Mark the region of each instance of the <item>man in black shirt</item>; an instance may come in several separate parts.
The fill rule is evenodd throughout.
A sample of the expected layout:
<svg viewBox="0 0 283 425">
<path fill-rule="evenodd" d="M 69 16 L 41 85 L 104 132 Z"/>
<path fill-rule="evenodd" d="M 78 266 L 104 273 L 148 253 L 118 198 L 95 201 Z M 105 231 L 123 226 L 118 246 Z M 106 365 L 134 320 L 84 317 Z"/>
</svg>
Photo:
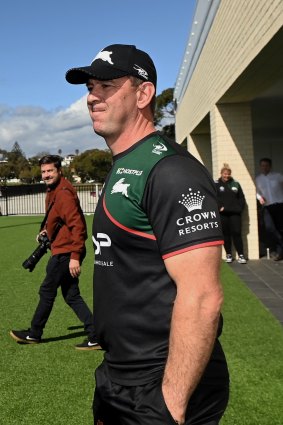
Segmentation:
<svg viewBox="0 0 283 425">
<path fill-rule="evenodd" d="M 221 249 L 223 242 L 214 184 L 205 168 L 185 150 L 156 131 L 153 121 L 156 85 L 156 70 L 150 56 L 134 46 L 117 44 L 106 47 L 98 53 L 90 66 L 70 69 L 65 78 L 72 84 L 86 84 L 89 92 L 87 102 L 95 132 L 104 138 L 113 155 L 113 166 L 105 183 L 95 214 L 93 225 L 93 239 L 95 252 L 94 295 L 95 324 L 99 342 L 105 351 L 105 359 L 96 372 L 96 387 L 94 399 L 94 424 L 152 425 L 181 424 L 217 425 L 222 416 L 228 401 L 229 378 L 225 357 L 218 339 L 221 332 L 222 322 L 220 311 L 223 297 L 219 276 Z"/>
</svg>

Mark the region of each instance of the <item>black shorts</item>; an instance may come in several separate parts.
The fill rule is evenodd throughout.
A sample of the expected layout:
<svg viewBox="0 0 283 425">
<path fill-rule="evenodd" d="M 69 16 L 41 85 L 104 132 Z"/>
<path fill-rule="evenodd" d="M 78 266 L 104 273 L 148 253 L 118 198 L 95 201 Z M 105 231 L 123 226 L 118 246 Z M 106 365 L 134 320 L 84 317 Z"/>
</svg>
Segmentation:
<svg viewBox="0 0 283 425">
<path fill-rule="evenodd" d="M 110 381 L 105 365 L 103 363 L 96 371 L 96 387 L 94 395 L 93 407 L 94 425 L 176 425 L 175 421 L 168 410 L 164 401 L 161 389 L 161 379 L 143 385 L 135 386 L 121 386 Z M 212 385 L 200 384 L 190 399 L 189 406 L 186 413 L 186 425 L 217 425 L 219 422 L 228 404 L 229 392 L 229 385 L 225 384 L 221 385 Z"/>
</svg>

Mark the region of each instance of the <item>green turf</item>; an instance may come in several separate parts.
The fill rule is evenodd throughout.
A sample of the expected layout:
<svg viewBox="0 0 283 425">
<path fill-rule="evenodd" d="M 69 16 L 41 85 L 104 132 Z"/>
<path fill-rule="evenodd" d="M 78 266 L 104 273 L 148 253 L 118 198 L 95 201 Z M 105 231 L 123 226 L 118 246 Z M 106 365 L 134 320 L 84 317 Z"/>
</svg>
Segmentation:
<svg viewBox="0 0 283 425">
<path fill-rule="evenodd" d="M 0 285 L 1 307 L 0 338 L 0 424 L 11 425 L 73 425 L 93 424 L 91 408 L 94 385 L 93 374 L 96 367 L 102 360 L 103 352 L 80 352 L 74 349 L 74 345 L 84 340 L 83 329 L 72 311 L 65 304 L 60 293 L 57 299 L 44 333 L 45 343 L 33 346 L 19 345 L 9 335 L 9 329 L 20 329 L 28 327 L 38 299 L 38 288 L 44 276 L 48 255 L 43 258 L 32 273 L 23 269 L 21 263 L 36 247 L 35 237 L 42 217 L 0 217 L 0 236 L 1 280 Z M 282 404 L 283 387 L 282 378 L 283 340 L 282 327 L 254 296 L 226 264 L 222 265 L 222 277 L 225 294 L 225 302 L 223 310 L 225 323 L 222 341 L 228 360 L 231 377 L 231 396 L 229 406 L 221 425 L 283 425 Z M 80 283 L 81 293 L 91 308 L 92 302 L 92 283 L 93 255 L 90 236 L 87 243 L 88 253 L 84 263 Z M 88 215 L 87 220 L 89 235 L 91 235 L 91 225 L 92 217 Z"/>
<path fill-rule="evenodd" d="M 221 424 L 226 425 L 283 425 L 283 410 L 282 406 L 283 388 L 283 339 L 282 326 L 235 274 L 228 265 L 223 264 L 222 271 L 222 279 L 225 295 L 225 300 L 223 312 L 225 322 L 223 334 L 221 338 L 228 362 L 231 379 L 231 394 L 229 406 Z"/>
<path fill-rule="evenodd" d="M 44 333 L 44 338 L 48 342 L 37 345 L 18 345 L 9 335 L 10 329 L 21 329 L 29 327 L 31 318 L 37 303 L 39 286 L 45 274 L 45 268 L 48 258 L 48 254 L 43 257 L 32 273 L 22 268 L 21 264 L 37 246 L 35 239 L 42 217 L 0 217 L 0 235 L 1 281 L 0 285 L 1 307 L 0 338 L 1 355 L 0 360 L 0 424 L 27 425 L 93 424 L 91 407 L 94 387 L 93 373 L 102 360 L 103 353 L 99 351 L 84 352 L 75 350 L 74 345 L 83 341 L 85 337 L 81 324 L 72 311 L 64 302 L 61 293 L 57 298 L 51 315 Z M 80 281 L 81 292 L 88 305 L 92 308 L 92 287 L 93 253 L 90 237 L 88 241 L 88 254 L 85 260 Z M 91 235 L 91 217 L 87 217 L 89 233 Z"/>
</svg>

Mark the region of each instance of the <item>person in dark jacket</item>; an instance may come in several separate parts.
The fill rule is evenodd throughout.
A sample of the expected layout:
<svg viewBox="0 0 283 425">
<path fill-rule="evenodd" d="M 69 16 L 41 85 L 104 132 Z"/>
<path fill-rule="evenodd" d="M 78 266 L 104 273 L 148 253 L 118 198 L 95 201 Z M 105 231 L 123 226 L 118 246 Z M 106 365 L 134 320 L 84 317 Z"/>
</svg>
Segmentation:
<svg viewBox="0 0 283 425">
<path fill-rule="evenodd" d="M 239 183 L 231 177 L 232 171 L 228 164 L 224 164 L 221 170 L 221 176 L 216 182 L 218 202 L 224 238 L 224 246 L 226 253 L 226 262 L 230 264 L 233 260 L 232 253 L 232 240 L 238 255 L 238 262 L 241 264 L 246 264 L 246 259 L 243 252 L 243 243 L 241 233 L 241 214 L 245 206 L 245 197 L 242 189 Z"/>
</svg>

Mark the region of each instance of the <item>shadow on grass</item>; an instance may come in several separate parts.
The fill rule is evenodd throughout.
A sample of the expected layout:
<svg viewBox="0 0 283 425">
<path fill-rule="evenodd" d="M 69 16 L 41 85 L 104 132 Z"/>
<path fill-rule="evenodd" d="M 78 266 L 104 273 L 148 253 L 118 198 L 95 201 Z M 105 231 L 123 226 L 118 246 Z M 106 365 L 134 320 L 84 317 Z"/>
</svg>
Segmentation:
<svg viewBox="0 0 283 425">
<path fill-rule="evenodd" d="M 59 341 L 64 340 L 72 339 L 83 336 L 86 336 L 86 333 L 83 331 L 79 332 L 75 332 L 70 334 L 54 337 L 42 339 L 42 342 L 40 343 L 46 343 Z"/>
<path fill-rule="evenodd" d="M 79 337 L 86 337 L 86 333 L 83 331 L 81 332 L 76 332 L 71 334 L 63 335 L 55 337 L 47 338 L 41 340 L 40 344 L 42 344 L 59 341 L 63 340 L 67 340 L 72 339 Z M 39 345 L 37 344 L 28 344 L 24 342 L 18 341 L 16 342 L 20 345 Z"/>
<path fill-rule="evenodd" d="M 75 326 L 70 326 L 66 329 L 71 330 L 82 329 L 85 327 L 82 325 L 77 325 Z"/>
<path fill-rule="evenodd" d="M 0 226 L 0 230 L 2 229 L 9 228 L 20 227 L 33 225 L 42 223 L 40 222 L 42 221 L 35 221 L 37 222 L 33 222 L 18 224 L 13 224 L 4 226 Z"/>
</svg>

